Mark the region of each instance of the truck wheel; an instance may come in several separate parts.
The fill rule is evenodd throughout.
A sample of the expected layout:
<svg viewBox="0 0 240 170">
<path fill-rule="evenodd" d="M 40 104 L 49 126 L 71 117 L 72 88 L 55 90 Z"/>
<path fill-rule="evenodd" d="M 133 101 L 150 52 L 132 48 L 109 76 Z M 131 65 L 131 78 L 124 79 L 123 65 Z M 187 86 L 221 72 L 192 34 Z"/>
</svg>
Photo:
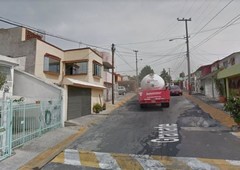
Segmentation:
<svg viewBox="0 0 240 170">
<path fill-rule="evenodd" d="M 144 104 L 140 104 L 140 108 L 144 108 L 146 106 Z"/>
<path fill-rule="evenodd" d="M 171 105 L 169 103 L 165 103 L 165 107 L 169 108 L 168 107 Z"/>
</svg>

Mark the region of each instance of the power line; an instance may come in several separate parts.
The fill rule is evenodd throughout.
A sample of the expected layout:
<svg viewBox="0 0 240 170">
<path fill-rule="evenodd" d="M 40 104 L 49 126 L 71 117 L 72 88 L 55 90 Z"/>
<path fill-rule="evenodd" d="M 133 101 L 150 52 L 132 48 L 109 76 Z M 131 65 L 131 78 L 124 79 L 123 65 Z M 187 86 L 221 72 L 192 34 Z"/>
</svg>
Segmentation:
<svg viewBox="0 0 240 170">
<path fill-rule="evenodd" d="M 126 63 L 127 65 L 133 69 L 135 69 L 121 56 L 118 52 L 117 50 L 116 53 L 120 58 L 120 59 Z"/>
<path fill-rule="evenodd" d="M 155 63 L 156 64 L 161 60 L 162 60 L 166 58 L 170 56 L 167 55 L 165 56 L 155 60 L 151 61 L 150 64 Z M 176 56 L 175 54 L 173 57 L 179 57 L 179 55 Z M 170 58 L 168 58 L 168 59 L 169 59 Z"/>
<path fill-rule="evenodd" d="M 173 72 L 174 75 L 177 71 L 182 65 L 186 59 L 187 58 L 183 58 L 182 62 L 179 63 L 177 67 L 174 68 L 176 68 Z"/>
<path fill-rule="evenodd" d="M 0 16 L 0 21 L 5 23 L 19 27 L 27 28 L 28 29 L 35 32 L 45 35 L 60 39 L 70 42 L 77 43 L 77 44 L 81 44 L 91 47 L 102 49 L 109 51 L 110 51 L 110 49 L 94 45 L 93 45 L 79 41 L 67 38 L 62 36 L 56 35 L 53 34 L 36 28 L 30 26 L 17 22 L 1 17 Z"/>
<path fill-rule="evenodd" d="M 225 8 L 231 4 L 234 0 L 231 0 L 231 1 L 227 3 L 224 7 L 211 18 L 204 26 L 200 28 L 198 32 L 194 34 L 191 38 L 192 39 L 201 31 L 212 21 L 222 12 Z"/>
<path fill-rule="evenodd" d="M 119 47 L 117 48 L 121 48 L 129 50 L 133 51 L 131 50 L 134 50 L 129 48 L 123 47 L 121 46 L 127 45 L 131 45 L 135 44 L 133 45 L 140 44 L 149 43 L 153 42 L 151 43 L 156 42 L 165 41 L 173 38 L 170 37 L 168 38 L 159 39 L 157 40 L 158 39 L 154 40 L 145 41 L 137 42 L 133 42 L 122 44 L 117 44 L 115 45 Z M 194 37 L 195 35 L 196 34 L 203 33 L 211 31 L 217 30 L 223 27 L 214 27 L 216 28 L 212 28 L 204 30 L 203 29 L 200 31 L 190 33 L 190 39 L 192 39 L 191 37 Z M 235 25 L 240 24 L 240 22 L 237 22 L 233 24 L 231 25 Z M 177 35 L 176 37 L 178 37 Z"/>
<path fill-rule="evenodd" d="M 191 49 L 192 50 L 194 50 L 202 45 L 207 42 L 221 32 L 233 24 L 238 20 L 240 19 L 240 14 L 239 14 L 233 18 L 222 27 L 218 30 L 216 31 L 212 34 L 203 40 Z"/>
<path fill-rule="evenodd" d="M 181 55 L 183 56 L 177 56 L 170 58 L 166 61 L 165 62 L 161 62 L 160 64 L 164 64 L 168 63 L 177 59 L 179 59 L 183 57 L 185 57 L 185 55 Z M 159 66 L 159 62 L 155 62 L 154 63 L 154 64 L 152 64 L 153 62 L 151 62 L 150 64 L 155 65 L 158 64 Z"/>
</svg>

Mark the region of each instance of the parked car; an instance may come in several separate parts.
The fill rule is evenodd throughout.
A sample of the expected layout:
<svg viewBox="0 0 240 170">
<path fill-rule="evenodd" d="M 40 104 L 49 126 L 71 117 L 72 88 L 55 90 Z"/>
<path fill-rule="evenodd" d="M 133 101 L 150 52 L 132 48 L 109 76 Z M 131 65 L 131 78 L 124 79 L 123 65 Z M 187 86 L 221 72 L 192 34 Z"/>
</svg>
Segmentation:
<svg viewBox="0 0 240 170">
<path fill-rule="evenodd" d="M 175 85 L 174 86 L 170 86 L 170 94 L 171 96 L 176 95 L 182 95 L 182 91 L 179 86 Z"/>
<path fill-rule="evenodd" d="M 123 95 L 126 94 L 126 88 L 123 86 L 118 86 L 118 93 L 119 95 Z"/>
</svg>

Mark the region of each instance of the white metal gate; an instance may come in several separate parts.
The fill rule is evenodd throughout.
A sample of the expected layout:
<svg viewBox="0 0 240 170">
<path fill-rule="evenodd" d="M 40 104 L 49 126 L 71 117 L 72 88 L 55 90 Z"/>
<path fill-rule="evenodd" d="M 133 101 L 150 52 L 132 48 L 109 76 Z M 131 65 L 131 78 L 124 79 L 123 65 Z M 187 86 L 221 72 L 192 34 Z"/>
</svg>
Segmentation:
<svg viewBox="0 0 240 170">
<path fill-rule="evenodd" d="M 15 102 L 11 100 L 6 101 L 0 103 L 0 161 L 11 155 L 12 149 L 16 148 L 33 139 L 42 135 L 42 134 L 52 130 L 56 128 L 61 127 L 62 113 L 62 102 L 61 98 L 56 100 L 44 101 L 38 101 L 37 103 L 33 103 Z"/>
</svg>

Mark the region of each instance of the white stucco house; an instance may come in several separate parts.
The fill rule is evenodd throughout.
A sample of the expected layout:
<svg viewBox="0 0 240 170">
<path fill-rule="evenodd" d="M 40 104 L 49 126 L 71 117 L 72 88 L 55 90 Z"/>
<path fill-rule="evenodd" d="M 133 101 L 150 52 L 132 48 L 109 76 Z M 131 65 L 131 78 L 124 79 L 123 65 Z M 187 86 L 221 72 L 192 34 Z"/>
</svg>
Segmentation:
<svg viewBox="0 0 240 170">
<path fill-rule="evenodd" d="M 93 113 L 92 108 L 95 103 L 104 103 L 104 91 L 106 88 L 110 89 L 112 81 L 111 82 L 109 70 L 112 67 L 111 62 L 111 56 L 104 53 L 100 53 L 93 49 L 89 48 L 83 48 L 64 50 L 45 41 L 43 36 L 39 34 L 23 28 L 17 27 L 18 28 L 0 29 L 0 54 L 8 56 L 20 60 L 23 66 L 21 69 L 28 73 L 37 77 L 47 82 L 52 83 L 64 89 L 64 95 L 65 106 L 63 112 L 63 117 L 64 121 Z"/>
</svg>

